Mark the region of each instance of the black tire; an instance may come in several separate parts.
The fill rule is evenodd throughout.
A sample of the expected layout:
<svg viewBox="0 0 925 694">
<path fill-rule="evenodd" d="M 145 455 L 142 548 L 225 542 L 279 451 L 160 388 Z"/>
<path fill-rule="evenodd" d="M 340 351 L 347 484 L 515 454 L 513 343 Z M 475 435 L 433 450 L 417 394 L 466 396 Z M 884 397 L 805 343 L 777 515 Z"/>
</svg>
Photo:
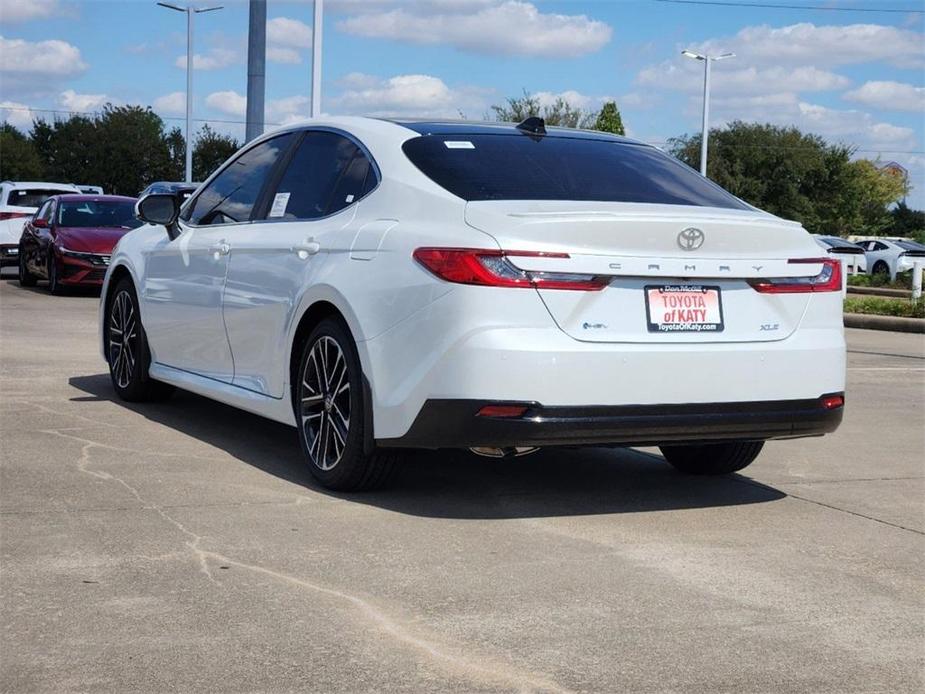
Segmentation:
<svg viewBox="0 0 925 694">
<path fill-rule="evenodd" d="M 755 460 L 763 448 L 764 441 L 732 441 L 722 443 L 694 445 L 659 446 L 664 458 L 677 469 L 687 474 L 704 475 L 721 475 L 733 473 L 742 470 Z"/>
<path fill-rule="evenodd" d="M 885 261 L 879 260 L 874 265 L 872 271 L 872 275 L 879 275 L 890 276 L 890 270 L 889 266 Z"/>
<path fill-rule="evenodd" d="M 49 291 L 54 295 L 60 296 L 65 293 L 65 289 L 60 283 L 57 270 L 57 265 L 55 262 L 53 254 L 50 254 L 47 262 L 48 284 Z"/>
<path fill-rule="evenodd" d="M 329 489 L 341 491 L 362 491 L 380 487 L 388 480 L 398 454 L 376 450 L 366 454 L 364 447 L 368 418 L 363 390 L 363 375 L 355 345 L 348 329 L 340 320 L 324 319 L 313 330 L 303 345 L 294 391 L 294 405 L 300 443 L 310 471 L 320 484 Z"/>
<path fill-rule="evenodd" d="M 22 247 L 20 247 L 19 252 L 18 266 L 19 268 L 19 284 L 23 287 L 34 287 L 37 283 L 37 277 L 30 272 L 26 266 L 26 262 Z"/>
<path fill-rule="evenodd" d="M 114 389 L 121 399 L 132 402 L 153 401 L 165 399 L 173 393 L 174 388 L 167 384 L 151 379 L 148 373 L 150 365 L 150 354 L 146 337 L 140 318 L 137 296 L 132 281 L 128 278 L 122 278 L 110 292 L 106 308 L 105 320 L 107 360 Z"/>
</svg>

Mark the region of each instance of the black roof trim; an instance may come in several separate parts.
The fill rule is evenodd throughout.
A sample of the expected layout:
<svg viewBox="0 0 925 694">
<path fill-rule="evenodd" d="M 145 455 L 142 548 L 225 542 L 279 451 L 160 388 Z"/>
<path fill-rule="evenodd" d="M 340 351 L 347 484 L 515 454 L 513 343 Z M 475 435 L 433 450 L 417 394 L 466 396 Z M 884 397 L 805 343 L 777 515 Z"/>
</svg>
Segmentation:
<svg viewBox="0 0 925 694">
<path fill-rule="evenodd" d="M 515 123 L 460 120 L 444 120 L 440 121 L 407 119 L 393 119 L 383 118 L 382 120 L 407 128 L 421 135 L 449 135 L 456 136 L 481 134 L 490 135 L 509 134 L 523 136 L 523 131 L 518 129 Z M 609 133 L 571 128 L 546 126 L 546 136 L 578 139 L 601 140 L 606 140 L 631 144 L 649 146 L 638 141 Z"/>
</svg>

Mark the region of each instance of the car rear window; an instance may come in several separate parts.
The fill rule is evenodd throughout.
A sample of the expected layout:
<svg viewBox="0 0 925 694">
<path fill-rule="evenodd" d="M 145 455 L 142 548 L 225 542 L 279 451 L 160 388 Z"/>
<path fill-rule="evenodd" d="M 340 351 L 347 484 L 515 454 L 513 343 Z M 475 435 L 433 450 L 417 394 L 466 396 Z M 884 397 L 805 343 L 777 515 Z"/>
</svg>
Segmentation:
<svg viewBox="0 0 925 694">
<path fill-rule="evenodd" d="M 895 243 L 902 248 L 907 251 L 920 252 L 925 252 L 925 245 L 912 241 L 899 241 Z"/>
<path fill-rule="evenodd" d="M 602 139 L 538 136 L 515 134 L 427 135 L 409 140 L 403 144 L 404 153 L 425 175 L 450 192 L 468 201 L 501 200 L 558 200 L 651 203 L 749 209 L 744 203 L 675 159 L 652 147 Z"/>
<path fill-rule="evenodd" d="M 54 195 L 73 193 L 73 190 L 41 189 L 14 189 L 9 192 L 6 204 L 14 206 L 37 208 L 43 204 L 48 198 Z"/>
<path fill-rule="evenodd" d="M 138 227 L 142 224 L 134 215 L 134 203 L 130 201 L 94 201 L 63 201 L 58 208 L 58 224 L 63 227 L 106 228 L 118 228 L 133 229 Z"/>
</svg>

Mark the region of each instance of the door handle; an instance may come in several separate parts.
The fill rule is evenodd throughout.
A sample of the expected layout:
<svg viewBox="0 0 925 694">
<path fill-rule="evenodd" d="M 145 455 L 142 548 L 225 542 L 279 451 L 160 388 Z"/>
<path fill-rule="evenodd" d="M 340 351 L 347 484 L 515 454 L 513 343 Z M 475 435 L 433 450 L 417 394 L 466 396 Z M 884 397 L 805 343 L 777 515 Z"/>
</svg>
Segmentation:
<svg viewBox="0 0 925 694">
<path fill-rule="evenodd" d="M 211 246 L 209 250 L 215 257 L 217 259 L 221 256 L 227 255 L 231 249 L 229 244 L 224 241 L 218 243 Z"/>
<path fill-rule="evenodd" d="M 294 246 L 293 249 L 302 260 L 306 259 L 311 256 L 317 254 L 321 249 L 321 244 L 312 239 L 308 239 L 304 243 Z"/>
</svg>

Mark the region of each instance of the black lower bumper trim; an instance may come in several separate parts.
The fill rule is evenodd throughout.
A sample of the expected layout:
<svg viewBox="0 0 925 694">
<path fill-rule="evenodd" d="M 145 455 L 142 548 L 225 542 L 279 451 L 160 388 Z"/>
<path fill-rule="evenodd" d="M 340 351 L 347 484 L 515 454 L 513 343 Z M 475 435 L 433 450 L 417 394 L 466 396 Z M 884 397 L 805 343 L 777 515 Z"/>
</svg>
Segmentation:
<svg viewBox="0 0 925 694">
<path fill-rule="evenodd" d="M 571 407 L 547 407 L 529 402 L 462 400 L 427 400 L 407 433 L 399 438 L 378 440 L 377 445 L 385 447 L 438 448 L 579 445 L 657 445 L 665 443 L 705 442 L 727 440 L 761 440 L 817 436 L 834 431 L 842 421 L 843 407 L 828 409 L 823 404 L 823 398 L 842 393 L 832 393 L 816 399 L 770 401 L 649 405 Z M 515 418 L 477 416 L 481 408 L 491 404 L 522 405 L 528 408 L 522 416 Z"/>
</svg>

